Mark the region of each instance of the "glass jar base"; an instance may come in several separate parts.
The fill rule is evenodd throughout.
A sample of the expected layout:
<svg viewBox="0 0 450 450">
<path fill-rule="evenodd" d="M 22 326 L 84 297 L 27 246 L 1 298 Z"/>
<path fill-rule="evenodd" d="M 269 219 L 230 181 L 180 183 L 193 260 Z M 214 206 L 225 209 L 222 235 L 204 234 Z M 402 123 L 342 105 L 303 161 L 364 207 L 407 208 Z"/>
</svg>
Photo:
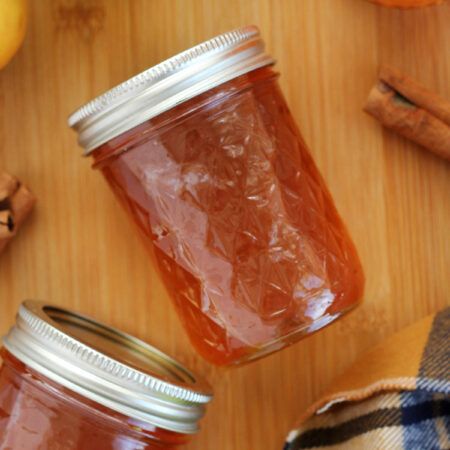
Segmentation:
<svg viewBox="0 0 450 450">
<path fill-rule="evenodd" d="M 296 343 L 300 340 L 310 335 L 334 322 L 354 309 L 360 303 L 357 303 L 335 314 L 327 314 L 307 325 L 297 329 L 290 333 L 268 343 L 263 346 L 256 348 L 251 352 L 247 353 L 245 356 L 234 361 L 230 366 L 236 366 L 245 364 L 259 359 L 288 347 Z"/>
</svg>

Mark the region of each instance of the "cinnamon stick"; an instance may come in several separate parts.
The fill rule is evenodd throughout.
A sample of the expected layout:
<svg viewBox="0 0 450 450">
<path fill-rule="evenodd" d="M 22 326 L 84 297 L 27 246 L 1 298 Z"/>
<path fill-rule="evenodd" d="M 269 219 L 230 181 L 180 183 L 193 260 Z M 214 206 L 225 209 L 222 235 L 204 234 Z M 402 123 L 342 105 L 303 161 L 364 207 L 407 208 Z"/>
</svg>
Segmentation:
<svg viewBox="0 0 450 450">
<path fill-rule="evenodd" d="M 5 201 L 9 197 L 17 190 L 19 183 L 17 178 L 5 172 L 0 172 L 0 203 Z"/>
<path fill-rule="evenodd" d="M 411 78 L 402 74 L 397 70 L 384 66 L 380 71 L 378 83 L 374 86 L 370 93 L 364 110 L 380 121 L 385 126 L 393 130 L 444 158 L 450 161 L 450 103 Z"/>
<path fill-rule="evenodd" d="M 0 241 L 13 236 L 15 227 L 11 211 L 7 210 L 3 210 L 5 211 L 0 211 Z"/>
<path fill-rule="evenodd" d="M 0 173 L 0 252 L 6 247 L 30 213 L 36 201 L 34 196 L 27 187 L 20 183 L 18 179 L 6 173 Z"/>
<path fill-rule="evenodd" d="M 35 205 L 36 200 L 34 196 L 28 188 L 23 185 L 21 185 L 11 198 L 11 208 L 15 225 L 17 229 L 22 225 Z"/>
<path fill-rule="evenodd" d="M 450 125 L 450 102 L 444 99 L 408 76 L 404 75 L 396 69 L 387 66 L 383 66 L 380 71 L 379 78 L 412 103 L 426 110 L 439 119 L 448 125 Z"/>
</svg>

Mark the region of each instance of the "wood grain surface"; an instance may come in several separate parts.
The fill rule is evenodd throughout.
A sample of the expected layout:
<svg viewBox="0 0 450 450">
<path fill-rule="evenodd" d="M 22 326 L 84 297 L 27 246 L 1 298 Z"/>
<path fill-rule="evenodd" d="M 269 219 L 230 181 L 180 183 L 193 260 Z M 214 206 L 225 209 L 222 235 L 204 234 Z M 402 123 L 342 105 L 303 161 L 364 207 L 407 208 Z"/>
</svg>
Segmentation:
<svg viewBox="0 0 450 450">
<path fill-rule="evenodd" d="M 362 0 L 100 0 L 85 1 L 31 0 L 28 35 L 21 51 L 0 74 L 0 167 L 14 174 L 29 185 L 40 200 L 34 214 L 0 258 L 0 333 L 6 333 L 23 298 L 42 299 L 80 310 L 153 343 L 205 375 L 214 387 L 216 396 L 203 423 L 203 429 L 188 448 L 199 450 L 281 450 L 284 437 L 299 415 L 357 356 L 387 335 L 449 304 L 450 232 L 450 165 L 379 126 L 361 110 L 381 62 L 398 67 L 450 99 L 450 4 L 404 12 L 382 8 Z M 259 25 L 270 51 L 277 59 L 284 93 L 360 252 L 367 279 L 364 305 L 340 322 L 284 351 L 239 369 L 216 369 L 195 354 L 133 228 L 99 173 L 90 169 L 90 160 L 82 158 L 73 132 L 67 128 L 66 119 L 71 110 L 113 85 L 177 52 L 221 32 L 250 23 Z"/>
</svg>

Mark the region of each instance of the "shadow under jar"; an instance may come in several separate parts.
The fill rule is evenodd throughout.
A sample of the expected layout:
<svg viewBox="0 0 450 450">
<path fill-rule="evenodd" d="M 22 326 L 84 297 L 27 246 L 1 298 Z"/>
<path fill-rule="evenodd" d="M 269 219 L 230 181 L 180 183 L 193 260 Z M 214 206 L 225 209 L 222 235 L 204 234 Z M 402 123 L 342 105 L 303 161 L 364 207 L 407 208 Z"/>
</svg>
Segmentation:
<svg viewBox="0 0 450 450">
<path fill-rule="evenodd" d="M 273 59 L 266 54 L 257 28 L 251 26 L 224 34 L 180 54 L 138 75 L 85 105 L 69 118 L 69 123 L 79 134 L 79 142 L 94 159 L 94 167 L 100 169 L 118 198 L 137 224 L 194 346 L 207 360 L 220 365 L 239 364 L 278 350 L 321 328 L 351 309 L 361 300 L 364 283 L 363 272 L 354 246 L 289 111 L 278 85 Z"/>
<path fill-rule="evenodd" d="M 198 424 L 212 395 L 209 386 L 180 364 L 155 348 L 135 338 L 79 314 L 57 307 L 31 301 L 21 304 L 15 325 L 4 339 L 0 355 L 3 363 L 0 367 L 0 450 L 175 450 L 186 444 L 198 429 Z"/>
</svg>

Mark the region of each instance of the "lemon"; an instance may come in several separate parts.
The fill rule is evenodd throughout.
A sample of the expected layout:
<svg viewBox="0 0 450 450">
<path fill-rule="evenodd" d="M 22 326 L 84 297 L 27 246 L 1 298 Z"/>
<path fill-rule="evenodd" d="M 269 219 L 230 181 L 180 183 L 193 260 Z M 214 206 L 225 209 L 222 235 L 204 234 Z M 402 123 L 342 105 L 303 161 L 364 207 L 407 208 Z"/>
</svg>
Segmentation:
<svg viewBox="0 0 450 450">
<path fill-rule="evenodd" d="M 10 61 L 21 45 L 25 36 L 27 19 L 27 0 L 0 0 L 0 68 L 2 68 Z"/>
</svg>

